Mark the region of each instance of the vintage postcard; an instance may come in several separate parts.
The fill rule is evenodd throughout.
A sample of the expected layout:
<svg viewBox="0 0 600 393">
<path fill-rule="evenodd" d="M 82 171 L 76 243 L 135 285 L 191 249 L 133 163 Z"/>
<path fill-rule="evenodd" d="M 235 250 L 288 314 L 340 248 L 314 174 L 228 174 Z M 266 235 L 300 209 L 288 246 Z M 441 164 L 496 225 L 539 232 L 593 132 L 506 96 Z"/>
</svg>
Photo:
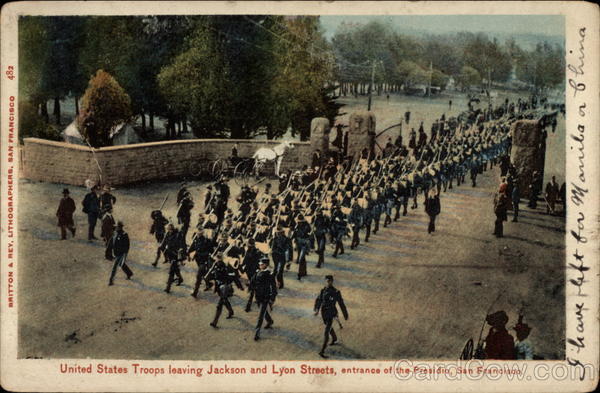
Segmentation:
<svg viewBox="0 0 600 393">
<path fill-rule="evenodd" d="M 599 369 L 599 78 L 599 7 L 588 2 L 223 2 L 24 2 L 4 4 L 1 13 L 1 247 L 0 280 L 1 334 L 0 383 L 7 391 L 258 392 L 539 391 L 582 392 L 595 390 Z"/>
</svg>

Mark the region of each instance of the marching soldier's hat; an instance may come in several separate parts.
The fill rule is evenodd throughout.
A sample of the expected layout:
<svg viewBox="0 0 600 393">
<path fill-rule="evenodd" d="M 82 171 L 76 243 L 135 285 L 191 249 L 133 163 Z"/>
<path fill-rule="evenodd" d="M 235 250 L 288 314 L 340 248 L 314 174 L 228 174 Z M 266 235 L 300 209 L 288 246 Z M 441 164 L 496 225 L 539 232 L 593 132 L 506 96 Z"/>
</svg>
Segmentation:
<svg viewBox="0 0 600 393">
<path fill-rule="evenodd" d="M 269 258 L 265 256 L 266 257 L 262 257 L 259 261 L 259 264 L 263 264 L 268 266 L 269 264 Z"/>
<path fill-rule="evenodd" d="M 64 188 L 62 192 L 65 196 L 66 195 L 70 194 L 69 190 L 68 188 Z"/>
<path fill-rule="evenodd" d="M 248 242 L 249 245 L 255 245 L 256 242 L 254 238 L 250 238 Z"/>
<path fill-rule="evenodd" d="M 304 217 L 301 213 L 299 216 L 298 214 L 297 220 L 298 222 L 302 222 L 305 221 Z"/>
<path fill-rule="evenodd" d="M 216 260 L 219 261 L 223 261 L 223 256 L 224 258 L 223 252 L 218 252 L 216 255 Z"/>
</svg>

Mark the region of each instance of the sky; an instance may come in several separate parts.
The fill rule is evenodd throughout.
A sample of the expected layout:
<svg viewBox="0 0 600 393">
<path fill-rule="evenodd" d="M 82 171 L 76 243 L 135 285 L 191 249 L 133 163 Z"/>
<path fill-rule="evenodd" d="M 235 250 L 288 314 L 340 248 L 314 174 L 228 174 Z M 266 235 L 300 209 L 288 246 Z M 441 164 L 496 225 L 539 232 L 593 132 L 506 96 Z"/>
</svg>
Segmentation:
<svg viewBox="0 0 600 393">
<path fill-rule="evenodd" d="M 378 16 L 371 15 L 367 16 L 322 15 L 320 19 L 327 38 L 332 37 L 339 25 L 344 21 L 364 24 L 376 19 L 383 23 L 388 23 L 400 32 L 414 30 L 437 34 L 452 33 L 461 31 L 482 32 L 492 35 L 522 35 L 529 34 L 545 36 L 564 36 L 564 17 L 560 15 L 410 15 Z"/>
</svg>

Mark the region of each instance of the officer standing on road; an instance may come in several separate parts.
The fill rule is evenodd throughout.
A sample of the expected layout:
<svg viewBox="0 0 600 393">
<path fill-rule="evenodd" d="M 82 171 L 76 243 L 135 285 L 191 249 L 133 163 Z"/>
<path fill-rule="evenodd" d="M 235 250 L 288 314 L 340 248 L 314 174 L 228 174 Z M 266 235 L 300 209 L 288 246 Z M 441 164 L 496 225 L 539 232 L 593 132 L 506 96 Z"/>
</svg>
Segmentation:
<svg viewBox="0 0 600 393">
<path fill-rule="evenodd" d="M 264 329 L 270 329 L 273 324 L 273 320 L 270 315 L 268 309 L 272 307 L 277 295 L 277 290 L 274 275 L 267 269 L 269 261 L 268 257 L 263 257 L 259 263 L 259 270 L 252 276 L 250 283 L 250 291 L 255 294 L 256 303 L 259 307 L 259 316 L 257 322 L 254 340 L 260 340 L 260 330 L 265 318 L 267 322 Z"/>
<path fill-rule="evenodd" d="M 113 285 L 117 268 L 120 266 L 126 275 L 128 280 L 133 276 L 133 273 L 126 264 L 126 260 L 130 245 L 129 236 L 123 229 L 124 225 L 122 221 L 119 221 L 116 226 L 116 230 L 108 244 L 106 255 L 111 256 L 114 260 L 114 262 L 109 280 L 109 286 Z"/>
<path fill-rule="evenodd" d="M 337 342 L 337 337 L 332 326 L 333 320 L 337 318 L 338 314 L 337 307 L 338 303 L 346 321 L 348 318 L 348 313 L 340 291 L 333 286 L 333 275 L 325 275 L 326 285 L 321 291 L 316 299 L 314 309 L 315 315 L 317 315 L 320 309 L 325 326 L 324 339 L 321 351 L 318 354 L 323 358 L 328 358 L 324 353 L 328 343 L 330 335 L 332 339 L 330 345 L 335 345 Z"/>
</svg>

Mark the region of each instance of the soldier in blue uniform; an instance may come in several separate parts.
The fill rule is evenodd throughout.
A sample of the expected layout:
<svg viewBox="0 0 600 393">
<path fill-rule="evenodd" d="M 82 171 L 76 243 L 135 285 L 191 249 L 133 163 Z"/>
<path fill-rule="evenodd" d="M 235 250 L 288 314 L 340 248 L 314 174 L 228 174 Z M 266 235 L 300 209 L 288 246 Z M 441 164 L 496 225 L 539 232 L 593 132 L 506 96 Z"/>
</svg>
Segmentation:
<svg viewBox="0 0 600 393">
<path fill-rule="evenodd" d="M 235 270 L 230 266 L 224 263 L 223 258 L 223 253 L 219 252 L 216 258 L 215 264 L 208 276 L 216 282 L 216 290 L 220 298 L 217 305 L 215 317 L 210 324 L 213 328 L 217 328 L 218 321 L 224 306 L 229 311 L 227 318 L 228 320 L 234 316 L 234 312 L 228 298 L 233 295 L 234 290 L 231 283 L 235 283 L 240 290 L 244 289 Z"/>
<path fill-rule="evenodd" d="M 319 355 L 324 358 L 327 358 L 324 352 L 329 342 L 329 336 L 331 336 L 332 340 L 330 345 L 335 345 L 337 342 L 337 337 L 332 326 L 334 320 L 338 315 L 337 304 L 339 306 L 346 321 L 348 318 L 348 313 L 340 291 L 333 286 L 333 275 L 328 275 L 325 277 L 326 281 L 326 285 L 317 297 L 315 302 L 314 311 L 317 316 L 320 310 L 325 326 L 324 337 L 324 341 Z"/>
<path fill-rule="evenodd" d="M 274 275 L 267 269 L 269 261 L 268 257 L 264 256 L 259 263 L 259 269 L 252 277 L 250 281 L 250 287 L 251 293 L 254 293 L 258 307 L 259 305 L 259 315 L 256 327 L 254 340 L 260 340 L 260 331 L 264 320 L 266 319 L 267 323 L 264 329 L 270 329 L 274 322 L 269 313 L 268 308 L 272 308 L 277 295 L 277 290 Z"/>
<path fill-rule="evenodd" d="M 282 289 L 284 286 L 283 274 L 285 265 L 287 260 L 287 253 L 289 253 L 289 249 L 291 246 L 291 241 L 284 235 L 283 227 L 279 226 L 276 230 L 276 234 L 273 238 L 271 242 L 271 248 L 272 258 L 274 262 L 275 266 L 275 271 L 278 288 Z"/>
<path fill-rule="evenodd" d="M 297 248 L 298 252 L 297 258 L 297 262 L 299 265 L 298 276 L 298 280 L 307 275 L 307 271 L 306 256 L 309 250 L 310 246 L 310 236 L 312 230 L 310 224 L 307 223 L 303 215 L 299 214 L 297 218 L 296 228 L 295 228 L 293 236 L 296 241 Z"/>
<path fill-rule="evenodd" d="M 253 238 L 249 238 L 247 247 L 241 266 L 242 269 L 249 281 L 250 281 L 259 268 L 259 263 L 265 256 L 262 252 L 255 247 L 256 242 Z M 249 299 L 247 303 L 245 311 L 250 313 L 252 301 L 254 296 L 253 291 L 251 287 L 249 287 Z"/>
<path fill-rule="evenodd" d="M 199 228 L 193 238 L 190 246 L 187 251 L 188 259 L 191 257 L 191 253 L 194 252 L 194 261 L 198 264 L 198 269 L 194 289 L 191 296 L 195 298 L 197 297 L 202 280 L 204 279 L 205 283 L 205 291 L 209 290 L 211 286 L 205 276 L 208 272 L 210 268 L 210 256 L 215 248 L 216 244 L 213 240 L 206 237 L 203 229 Z"/>
<path fill-rule="evenodd" d="M 347 224 L 344 215 L 341 211 L 339 207 L 335 206 L 332 216 L 332 234 L 335 244 L 335 249 L 333 255 L 334 258 L 336 258 L 339 250 L 339 255 L 345 254 L 344 253 L 343 238 L 346 234 L 347 230 Z"/>
<path fill-rule="evenodd" d="M 179 263 L 183 258 L 183 254 L 185 251 L 185 244 L 180 233 L 172 223 L 167 226 L 167 232 L 159 248 L 162 251 L 166 258 L 166 263 L 170 263 L 167 285 L 164 291 L 170 293 L 171 286 L 174 281 L 176 275 L 178 279 L 177 287 L 183 283 L 183 279 L 179 267 Z"/>
<path fill-rule="evenodd" d="M 152 264 L 152 266 L 156 267 L 161 254 L 160 244 L 161 244 L 164 238 L 165 234 L 165 227 L 168 223 L 168 220 L 165 218 L 160 210 L 155 210 L 150 214 L 153 221 L 150 230 L 150 234 L 154 234 L 156 240 L 158 244 L 155 261 Z"/>
<path fill-rule="evenodd" d="M 330 230 L 331 224 L 329 219 L 323 215 L 322 209 L 317 209 L 316 213 L 316 217 L 313 223 L 313 228 L 316 240 L 316 251 L 318 255 L 318 261 L 316 267 L 321 268 L 324 262 L 324 256 L 326 244 L 326 235 Z"/>
<path fill-rule="evenodd" d="M 353 232 L 353 236 L 351 244 L 351 249 L 353 249 L 360 244 L 359 233 L 361 228 L 363 224 L 363 209 L 359 206 L 358 202 L 355 198 L 352 204 L 352 208 L 350 213 L 348 219 L 349 224 L 352 225 Z"/>
</svg>

